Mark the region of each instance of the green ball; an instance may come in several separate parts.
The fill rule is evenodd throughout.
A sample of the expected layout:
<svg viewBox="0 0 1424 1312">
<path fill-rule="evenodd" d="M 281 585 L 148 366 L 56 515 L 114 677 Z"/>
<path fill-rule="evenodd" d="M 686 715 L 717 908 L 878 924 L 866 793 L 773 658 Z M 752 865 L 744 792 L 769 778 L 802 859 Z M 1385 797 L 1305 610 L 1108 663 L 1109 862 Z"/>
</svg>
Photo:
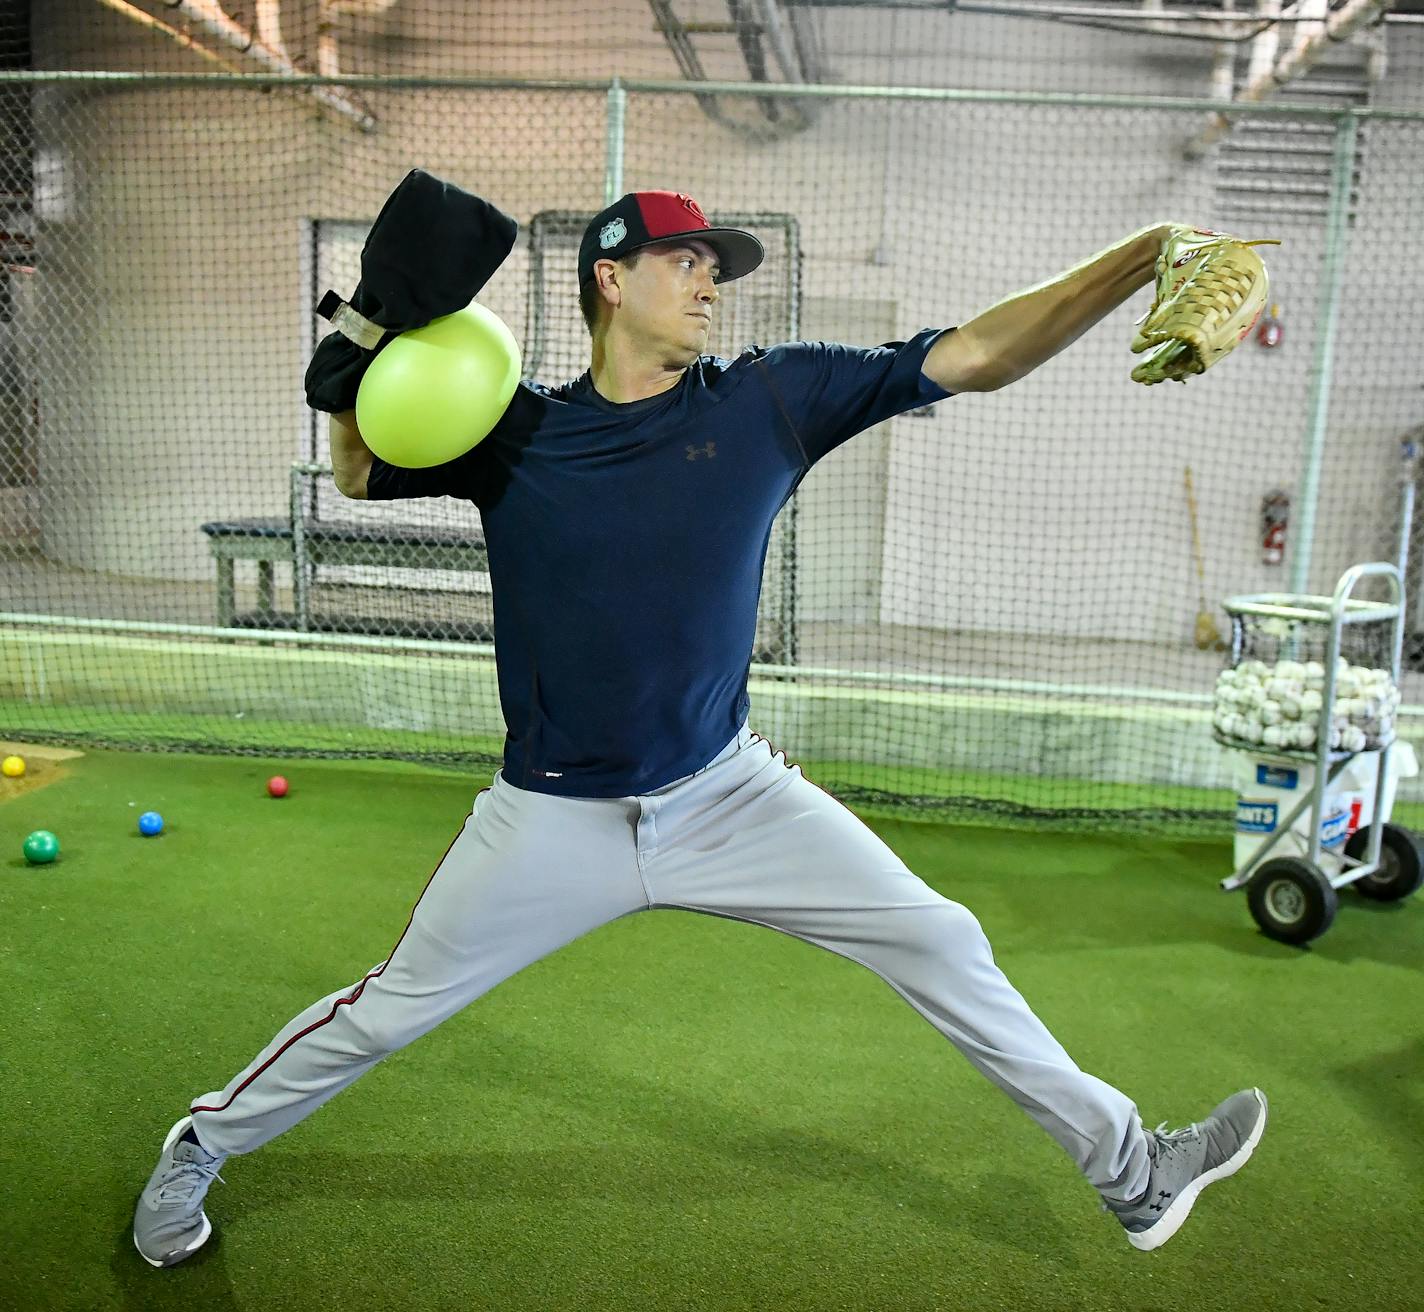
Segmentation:
<svg viewBox="0 0 1424 1312">
<path fill-rule="evenodd" d="M 510 330 L 491 310 L 473 302 L 465 308 L 398 335 L 379 352 L 362 377 L 355 405 L 357 425 L 364 443 L 386 463 L 407 468 L 424 468 L 448 462 L 470 450 L 494 428 L 518 387 L 521 371 L 520 351 Z"/>
<path fill-rule="evenodd" d="M 23 844 L 24 857 L 30 864 L 47 864 L 53 862 L 60 853 L 60 844 L 55 834 L 46 830 L 37 830 L 28 835 Z"/>
</svg>

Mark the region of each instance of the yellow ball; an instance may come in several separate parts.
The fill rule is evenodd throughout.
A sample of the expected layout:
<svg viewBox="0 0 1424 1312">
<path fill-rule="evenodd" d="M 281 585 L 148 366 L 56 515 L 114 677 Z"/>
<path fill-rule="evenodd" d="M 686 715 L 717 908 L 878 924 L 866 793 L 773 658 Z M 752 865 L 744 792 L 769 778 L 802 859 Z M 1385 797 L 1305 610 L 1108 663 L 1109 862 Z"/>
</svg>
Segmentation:
<svg viewBox="0 0 1424 1312">
<path fill-rule="evenodd" d="M 367 446 L 386 463 L 407 468 L 424 468 L 448 462 L 470 450 L 493 429 L 510 402 L 521 376 L 520 351 L 510 330 L 493 312 L 474 302 L 461 310 L 400 334 L 380 351 L 361 379 L 355 407 L 358 428 Z"/>
<path fill-rule="evenodd" d="M 26 769 L 26 764 L 23 758 L 17 755 L 11 755 L 4 758 L 3 763 L 0 763 L 0 771 L 5 777 L 16 778 L 23 776 Z"/>
</svg>

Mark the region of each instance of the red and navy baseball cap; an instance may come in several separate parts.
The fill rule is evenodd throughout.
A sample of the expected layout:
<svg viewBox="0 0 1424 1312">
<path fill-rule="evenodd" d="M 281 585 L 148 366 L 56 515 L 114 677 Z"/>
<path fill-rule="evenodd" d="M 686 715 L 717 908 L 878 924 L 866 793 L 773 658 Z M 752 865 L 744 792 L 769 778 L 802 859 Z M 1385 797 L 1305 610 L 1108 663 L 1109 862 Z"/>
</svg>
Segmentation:
<svg viewBox="0 0 1424 1312">
<path fill-rule="evenodd" d="M 667 191 L 643 191 L 628 194 L 595 216 L 586 229 L 579 250 L 578 273 L 580 289 L 593 278 L 593 266 L 598 259 L 618 259 L 642 247 L 686 237 L 704 241 L 717 252 L 720 267 L 715 282 L 724 283 L 753 272 L 764 259 L 764 248 L 754 235 L 737 229 L 711 227 L 696 201 L 686 194 Z"/>
</svg>

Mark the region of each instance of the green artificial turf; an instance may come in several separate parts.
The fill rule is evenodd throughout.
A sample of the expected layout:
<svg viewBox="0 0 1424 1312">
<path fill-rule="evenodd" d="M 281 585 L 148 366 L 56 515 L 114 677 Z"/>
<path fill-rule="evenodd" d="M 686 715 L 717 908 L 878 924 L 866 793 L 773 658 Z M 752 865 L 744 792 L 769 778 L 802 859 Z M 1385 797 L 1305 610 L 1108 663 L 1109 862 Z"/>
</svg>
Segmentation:
<svg viewBox="0 0 1424 1312">
<path fill-rule="evenodd" d="M 805 771 L 837 796 L 850 799 L 859 812 L 886 818 L 915 818 L 1000 827 L 1010 824 L 1059 826 L 1104 824 L 1104 812 L 1114 813 L 1111 821 L 1140 831 L 1223 832 L 1230 822 L 1232 797 L 1221 790 L 1152 783 L 1119 783 L 875 763 L 804 759 Z M 503 755 L 503 738 L 346 726 L 217 715 L 146 713 L 129 709 L 97 710 L 0 700 L 0 721 L 11 726 L 8 734 L 34 741 L 124 749 L 141 742 L 149 750 L 281 754 L 301 743 L 303 759 L 355 755 L 455 763 L 475 776 L 491 774 Z"/>
<path fill-rule="evenodd" d="M 293 752 L 300 743 L 303 756 L 339 756 L 360 753 L 370 756 L 402 757 L 422 754 L 431 760 L 484 758 L 497 764 L 503 752 L 504 737 L 426 732 L 417 734 L 406 728 L 382 729 L 233 715 L 147 712 L 128 708 L 100 709 L 62 705 L 39 705 L 0 697 L 0 722 L 8 726 L 6 734 L 29 740 L 125 747 L 141 743 L 156 750 L 193 750 L 240 753 Z"/>
<path fill-rule="evenodd" d="M 291 1016 L 383 960 L 488 772 L 365 763 L 96 752 L 0 791 L 1 1061 L 6 1129 L 0 1147 L 0 1307 L 6 1309 L 735 1309 L 1280 1309 L 1421 1307 L 1424 1260 L 1414 1232 L 1424 1168 L 1424 904 L 1376 905 L 1346 893 L 1334 928 L 1304 951 L 1262 938 L 1241 896 L 1220 893 L 1231 843 L 871 821 L 916 873 L 977 913 L 1007 973 L 1080 1064 L 1135 1096 L 1147 1123 L 1191 1121 L 1233 1090 L 1256 1082 L 1272 1097 L 1272 1125 L 1241 1175 L 1207 1190 L 1181 1234 L 1153 1255 L 1133 1251 L 1059 1148 L 878 979 L 851 963 L 766 930 L 677 912 L 631 916 L 580 940 L 514 977 L 256 1153 L 228 1160 L 208 1200 L 215 1238 L 183 1266 L 155 1271 L 131 1247 L 131 1210 L 165 1133 L 193 1097 L 221 1087 Z M 38 826 L 60 834 L 63 857 L 52 867 L 26 867 L 19 843 Z M 140 838 L 135 817 L 148 808 L 165 814 L 163 837 Z M 262 781 L 279 770 L 293 781 L 288 799 L 268 799 Z"/>
</svg>

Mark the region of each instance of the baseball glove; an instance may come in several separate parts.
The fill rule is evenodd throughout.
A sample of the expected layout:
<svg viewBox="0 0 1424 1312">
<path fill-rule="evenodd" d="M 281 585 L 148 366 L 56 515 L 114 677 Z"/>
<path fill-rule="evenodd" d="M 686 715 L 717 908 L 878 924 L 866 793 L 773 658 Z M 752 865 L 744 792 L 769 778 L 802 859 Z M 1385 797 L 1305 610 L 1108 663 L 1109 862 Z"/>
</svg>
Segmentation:
<svg viewBox="0 0 1424 1312">
<path fill-rule="evenodd" d="M 1204 371 L 1236 346 L 1252 329 L 1268 296 L 1269 282 L 1263 262 L 1252 248 L 1263 244 L 1280 244 L 1276 238 L 1246 241 L 1210 230 L 1176 227 L 1163 245 L 1156 262 L 1157 291 L 1152 307 L 1140 325 L 1130 347 L 1134 353 L 1150 352 L 1132 371 L 1133 380 L 1149 385 L 1170 379 L 1181 382 Z"/>
</svg>

